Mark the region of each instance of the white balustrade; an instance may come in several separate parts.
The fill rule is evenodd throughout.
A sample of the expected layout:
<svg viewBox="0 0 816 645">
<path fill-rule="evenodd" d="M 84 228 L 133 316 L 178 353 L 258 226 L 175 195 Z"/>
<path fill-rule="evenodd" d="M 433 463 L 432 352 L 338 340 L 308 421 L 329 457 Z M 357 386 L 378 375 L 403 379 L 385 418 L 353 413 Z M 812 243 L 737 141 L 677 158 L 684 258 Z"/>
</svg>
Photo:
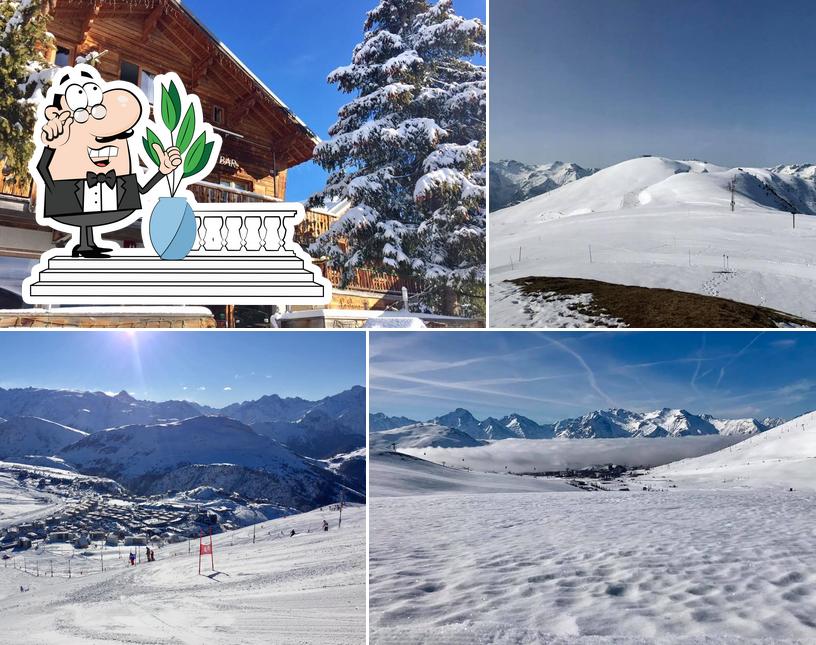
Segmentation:
<svg viewBox="0 0 816 645">
<path fill-rule="evenodd" d="M 292 240 L 295 224 L 302 218 L 296 210 L 280 210 L 275 213 L 275 206 L 266 204 L 244 204 L 236 205 L 216 204 L 197 204 L 194 208 L 196 216 L 196 241 L 190 256 L 235 255 L 265 256 L 276 255 L 290 255 L 297 246 Z"/>
</svg>

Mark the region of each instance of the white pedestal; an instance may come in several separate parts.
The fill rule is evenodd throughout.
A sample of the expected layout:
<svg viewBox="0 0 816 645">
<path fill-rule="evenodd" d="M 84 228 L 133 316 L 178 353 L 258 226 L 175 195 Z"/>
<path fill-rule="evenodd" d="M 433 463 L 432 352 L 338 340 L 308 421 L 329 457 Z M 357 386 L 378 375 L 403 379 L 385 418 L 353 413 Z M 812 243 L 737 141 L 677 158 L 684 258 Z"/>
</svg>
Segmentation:
<svg viewBox="0 0 816 645">
<path fill-rule="evenodd" d="M 211 255 L 194 253 L 181 260 L 163 260 L 144 250 L 121 250 L 107 258 L 76 258 L 60 255 L 51 256 L 30 284 L 30 302 L 77 304 L 87 303 L 156 305 L 161 304 L 191 305 L 244 304 L 275 304 L 279 300 L 288 304 L 326 304 L 330 298 L 330 285 L 314 266 L 309 266 L 293 251 L 283 250 L 256 256 L 245 253 Z"/>
</svg>

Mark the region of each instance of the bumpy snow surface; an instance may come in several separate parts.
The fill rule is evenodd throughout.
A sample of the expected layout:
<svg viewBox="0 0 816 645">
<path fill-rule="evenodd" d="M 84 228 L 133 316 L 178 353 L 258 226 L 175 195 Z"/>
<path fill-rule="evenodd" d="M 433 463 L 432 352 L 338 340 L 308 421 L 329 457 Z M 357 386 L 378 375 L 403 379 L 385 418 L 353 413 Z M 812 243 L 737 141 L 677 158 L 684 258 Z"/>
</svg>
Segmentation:
<svg viewBox="0 0 816 645">
<path fill-rule="evenodd" d="M 765 306 L 816 321 L 816 252 L 813 247 L 816 236 L 816 182 L 803 172 L 757 169 L 727 169 L 710 164 L 650 157 L 627 160 L 517 205 L 491 214 L 491 281 L 498 284 L 507 279 L 529 276 L 586 278 L 627 285 L 664 288 L 723 297 L 745 303 Z M 731 181 L 735 181 L 735 212 L 730 211 Z M 791 210 L 797 211 L 796 228 L 792 228 Z M 501 300 L 493 298 L 490 306 L 502 305 Z M 527 315 L 519 308 L 519 319 Z"/>
<path fill-rule="evenodd" d="M 629 490 L 586 492 L 528 492 L 527 478 L 493 475 L 504 484 L 494 492 L 439 485 L 427 462 L 379 462 L 372 457 L 370 480 L 370 602 L 372 643 L 559 643 L 706 643 L 816 643 L 816 532 L 813 509 L 816 505 L 816 416 L 811 413 L 712 454 L 680 461 L 627 481 Z M 507 489 L 518 481 L 518 493 Z"/>
<path fill-rule="evenodd" d="M 740 638 L 794 639 L 811 644 L 816 638 L 816 583 L 813 511 L 816 495 L 810 493 L 710 491 L 671 491 L 659 492 L 446 495 L 373 499 L 371 503 L 370 598 L 371 643 L 738 643 Z"/>
<path fill-rule="evenodd" d="M 10 566 L 0 568 L 0 611 L 3 643 L 60 644 L 181 644 L 294 643 L 359 644 L 365 642 L 365 507 L 347 507 L 343 513 L 342 529 L 337 529 L 337 511 L 316 511 L 256 525 L 256 544 L 252 544 L 252 527 L 214 537 L 215 573 L 207 565 L 198 576 L 196 543 L 188 556 L 186 542 L 157 549 L 156 562 L 129 567 L 126 562 L 127 547 L 123 547 L 121 560 L 115 547 L 105 550 L 106 571 L 101 573 L 99 551 L 73 556 L 72 579 L 64 577 L 65 559 L 49 551 L 39 556 L 40 577 L 31 575 L 39 558 L 33 551 L 25 552 L 27 573 Z M 328 533 L 319 530 L 324 516 L 332 524 Z M 49 571 L 49 560 L 54 560 L 55 577 L 41 575 Z M 293 527 L 297 533 L 294 537 L 287 536 Z"/>
</svg>

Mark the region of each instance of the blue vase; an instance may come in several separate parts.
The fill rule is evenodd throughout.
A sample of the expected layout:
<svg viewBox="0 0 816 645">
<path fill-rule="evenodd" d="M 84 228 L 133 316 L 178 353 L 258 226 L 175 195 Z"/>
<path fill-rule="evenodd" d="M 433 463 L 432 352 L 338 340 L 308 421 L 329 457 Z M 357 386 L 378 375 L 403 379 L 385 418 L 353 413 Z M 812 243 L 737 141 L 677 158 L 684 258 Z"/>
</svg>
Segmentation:
<svg viewBox="0 0 816 645">
<path fill-rule="evenodd" d="M 196 222 L 194 213 L 188 201 L 183 197 L 161 197 L 151 213 L 149 224 L 149 233 L 151 245 L 162 259 L 169 260 L 180 260 L 187 256 L 195 243 L 196 237 Z"/>
</svg>

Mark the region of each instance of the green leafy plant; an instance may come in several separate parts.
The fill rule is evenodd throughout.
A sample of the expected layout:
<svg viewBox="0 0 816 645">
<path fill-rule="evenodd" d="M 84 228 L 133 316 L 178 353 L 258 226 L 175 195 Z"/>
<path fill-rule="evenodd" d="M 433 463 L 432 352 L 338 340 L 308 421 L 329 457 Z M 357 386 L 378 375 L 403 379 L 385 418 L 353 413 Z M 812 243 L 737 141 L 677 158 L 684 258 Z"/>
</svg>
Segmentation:
<svg viewBox="0 0 816 645">
<path fill-rule="evenodd" d="M 176 180 L 178 169 L 172 172 L 172 180 L 168 177 L 171 195 L 175 196 L 182 180 L 200 173 L 207 165 L 212 155 L 214 141 L 206 141 L 206 132 L 201 132 L 196 138 L 195 133 L 199 125 L 192 102 L 184 108 L 178 89 L 172 79 L 167 86 L 162 85 L 158 107 L 154 105 L 154 115 L 160 112 L 162 122 L 170 133 L 170 147 L 176 146 L 182 155 L 181 176 Z M 166 150 L 160 138 L 148 126 L 143 142 L 144 148 L 149 158 L 159 167 L 160 159 L 154 148 L 157 143 L 162 151 Z"/>
</svg>

